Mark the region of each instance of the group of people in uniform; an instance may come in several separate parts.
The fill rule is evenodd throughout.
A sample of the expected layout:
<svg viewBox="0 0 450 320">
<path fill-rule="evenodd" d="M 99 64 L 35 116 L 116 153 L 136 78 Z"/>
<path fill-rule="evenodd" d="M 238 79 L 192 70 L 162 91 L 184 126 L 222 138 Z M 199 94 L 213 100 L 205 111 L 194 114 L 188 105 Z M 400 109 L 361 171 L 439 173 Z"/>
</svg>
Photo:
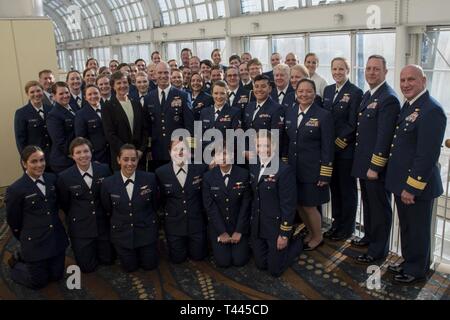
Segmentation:
<svg viewBox="0 0 450 320">
<path fill-rule="evenodd" d="M 431 220 L 433 201 L 443 192 L 438 163 L 447 118 L 440 104 L 426 90 L 426 78 L 421 66 L 409 65 L 401 70 L 401 90 L 405 99 L 403 106 L 386 79 L 386 60 L 380 55 L 369 56 L 364 75 L 370 89 L 365 93 L 349 81 L 350 65 L 346 59 L 338 57 L 331 61 L 331 73 L 335 83 L 330 85 L 316 72 L 319 62 L 317 55 L 309 53 L 302 66 L 294 53 L 287 54 L 284 64 L 278 52 L 271 55 L 272 71 L 263 74 L 261 62 L 248 53 L 230 56 L 228 68 L 221 63 L 220 50 L 213 50 L 211 60 L 201 60 L 188 49 L 182 49 L 180 68 L 174 59 L 164 62 L 158 52 L 152 53 L 152 64 L 148 65 L 142 58 L 129 65 L 113 60 L 108 67 L 99 67 L 95 58 L 88 59 L 85 72 L 69 71 L 65 82 L 56 81 L 50 69 L 39 72 L 39 81 L 29 81 L 24 88 L 30 102 L 15 113 L 15 134 L 24 174 L 6 190 L 7 221 L 15 238 L 20 242 L 20 250 L 9 260 L 12 280 L 31 288 L 41 288 L 64 277 L 65 251 L 70 243 L 77 264 L 83 273 L 94 272 L 99 265 L 111 265 L 117 257 L 125 272 L 156 269 L 159 259 L 159 225 L 163 225 L 169 260 L 174 263 L 204 259 L 210 250 L 218 267 L 244 266 L 253 255 L 256 266 L 276 277 L 280 276 L 302 251 L 313 251 L 324 243 L 324 237 L 334 241 L 347 240 L 353 236 L 358 200 L 357 179 L 360 183 L 364 215 L 364 238 L 351 240 L 352 246 L 367 247 L 367 252 L 357 257 L 356 262 L 369 265 L 382 262 L 387 257 L 392 215 L 391 194 L 395 197 L 400 222 L 403 263 L 388 267 L 396 283 L 408 284 L 425 279 L 430 267 Z M 205 133 L 214 128 L 225 136 L 227 130 L 254 130 L 257 136 L 247 139 L 242 153 L 224 140 L 207 140 Z M 322 234 L 321 206 L 331 200 L 333 221 L 330 229 Z M 206 149 L 212 145 L 212 161 L 197 163 L 192 161 L 196 148 Z M 194 137 L 195 121 L 201 123 L 203 137 Z M 177 137 L 178 130 L 184 130 L 189 136 Z M 59 211 L 64 212 L 65 224 L 60 220 Z M 239 155 L 246 160 L 236 164 Z"/>
</svg>

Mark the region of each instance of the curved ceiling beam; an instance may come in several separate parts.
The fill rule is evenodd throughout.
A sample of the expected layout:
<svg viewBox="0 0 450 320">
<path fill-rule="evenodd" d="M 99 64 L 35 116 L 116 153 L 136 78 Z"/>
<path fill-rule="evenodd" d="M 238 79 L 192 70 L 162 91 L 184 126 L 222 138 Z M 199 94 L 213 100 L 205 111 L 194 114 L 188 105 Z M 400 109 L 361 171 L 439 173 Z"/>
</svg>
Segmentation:
<svg viewBox="0 0 450 320">
<path fill-rule="evenodd" d="M 107 1 L 104 0 L 96 1 L 96 2 L 105 18 L 107 25 L 108 23 L 109 34 L 106 35 L 113 35 L 117 33 L 118 32 L 117 27 L 117 22 L 112 13 L 112 11 Z"/>
<path fill-rule="evenodd" d="M 55 23 L 59 28 L 64 37 L 64 39 L 67 43 L 67 41 L 71 41 L 70 34 L 70 33 L 65 22 L 60 15 L 44 4 L 44 13 L 50 17 Z"/>
<path fill-rule="evenodd" d="M 152 14 L 153 12 L 152 4 L 150 4 L 154 1 L 144 0 L 142 0 L 141 3 L 142 6 L 145 13 L 146 11 L 147 15 L 147 22 L 148 28 L 146 29 L 152 29 L 153 27 L 153 21 L 155 21 L 153 18 Z M 145 30 L 140 30 L 143 31 Z"/>
</svg>

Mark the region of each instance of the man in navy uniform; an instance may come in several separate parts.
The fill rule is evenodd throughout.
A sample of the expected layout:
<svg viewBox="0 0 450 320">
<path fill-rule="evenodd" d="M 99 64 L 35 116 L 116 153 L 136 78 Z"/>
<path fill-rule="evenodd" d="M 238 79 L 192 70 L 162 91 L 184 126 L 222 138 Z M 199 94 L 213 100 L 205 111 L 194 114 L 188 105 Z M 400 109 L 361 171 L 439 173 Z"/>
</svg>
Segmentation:
<svg viewBox="0 0 450 320">
<path fill-rule="evenodd" d="M 276 52 L 271 54 L 271 61 L 272 69 L 271 71 L 265 72 L 263 74 L 269 77 L 270 81 L 273 82 L 274 82 L 274 73 L 275 67 L 281 63 L 282 63 L 282 59 L 280 54 Z"/>
<path fill-rule="evenodd" d="M 323 107 L 331 112 L 334 120 L 335 134 L 335 156 L 333 173 L 330 185 L 332 202 L 332 214 L 333 220 L 332 227 L 323 235 L 335 241 L 347 239 L 352 236 L 355 226 L 355 222 L 358 200 L 357 181 L 351 174 L 356 134 L 356 128 L 358 109 L 360 105 L 363 93 L 362 90 L 351 83 L 348 77 L 350 72 L 350 65 L 346 59 L 340 57 L 333 59 L 331 69 L 333 77 L 336 83 L 325 88 L 324 93 Z"/>
<path fill-rule="evenodd" d="M 260 269 L 267 270 L 273 277 L 279 277 L 292 263 L 302 250 L 302 242 L 297 238 L 293 239 L 293 224 L 296 211 L 296 186 L 295 175 L 291 167 L 277 159 L 277 142 L 272 139 L 272 134 L 267 130 L 259 130 L 256 140 L 258 159 L 258 164 L 250 164 L 250 178 L 253 195 L 250 223 L 251 227 L 251 244 L 256 265 Z"/>
<path fill-rule="evenodd" d="M 202 186 L 203 173 L 207 170 L 207 166 L 202 164 L 189 164 L 188 161 L 190 157 L 187 142 L 175 139 L 170 143 L 170 153 L 172 161 L 160 167 L 155 171 L 161 191 L 161 203 L 164 214 L 164 223 L 169 255 L 170 260 L 174 263 L 183 263 L 188 257 L 193 260 L 201 260 L 205 258 L 207 254 L 207 244 L 205 216 L 203 210 L 201 185 Z"/>
<path fill-rule="evenodd" d="M 193 137 L 194 116 L 191 107 L 191 101 L 187 93 L 170 85 L 170 68 L 168 64 L 164 62 L 160 62 L 156 68 L 158 88 L 150 92 L 150 94 L 147 111 L 148 113 L 148 122 L 150 122 L 152 131 L 151 136 L 151 145 L 152 167 L 150 171 L 154 171 L 158 167 L 166 163 L 171 159 L 168 151 L 168 146 L 171 140 L 171 136 L 174 130 L 183 128 L 188 130 Z"/>
<path fill-rule="evenodd" d="M 366 65 L 365 74 L 370 90 L 365 93 L 358 111 L 356 140 L 354 158 L 352 169 L 352 176 L 359 178 L 364 212 L 364 226 L 365 236 L 359 240 L 353 240 L 352 243 L 357 246 L 369 246 L 367 253 L 357 257 L 358 262 L 364 264 L 370 264 L 378 260 L 384 259 L 388 254 L 392 215 L 391 196 L 386 190 L 384 185 L 385 177 L 385 171 L 396 122 L 400 107 L 398 99 L 394 91 L 385 81 L 387 71 L 386 62 L 383 56 L 370 56 Z"/>
<path fill-rule="evenodd" d="M 394 194 L 397 207 L 401 234 L 402 255 L 405 261 L 400 265 L 391 265 L 388 269 L 395 274 L 394 281 L 403 284 L 410 284 L 425 278 L 430 268 L 430 257 L 431 223 L 433 200 L 442 194 L 443 190 L 438 164 L 439 157 L 446 126 L 446 116 L 439 102 L 432 98 L 426 88 L 426 78 L 422 68 L 415 65 L 410 65 L 403 68 L 400 77 L 400 85 L 402 92 L 406 99 L 398 119 L 386 174 L 386 188 Z"/>
<path fill-rule="evenodd" d="M 291 94 L 295 91 L 290 84 L 290 70 L 288 65 L 284 64 L 279 64 L 274 67 L 273 71 L 274 81 L 275 86 L 272 90 L 271 95 L 272 99 L 277 102 L 285 109 L 288 107 L 292 107 L 295 101 L 295 94 Z"/>
<path fill-rule="evenodd" d="M 228 100 L 230 106 L 235 107 L 239 109 L 241 114 L 240 119 L 242 122 L 243 115 L 247 106 L 249 102 L 249 91 L 242 86 L 240 86 L 240 78 L 239 69 L 233 66 L 229 66 L 225 74 L 226 81 L 229 87 Z"/>
</svg>

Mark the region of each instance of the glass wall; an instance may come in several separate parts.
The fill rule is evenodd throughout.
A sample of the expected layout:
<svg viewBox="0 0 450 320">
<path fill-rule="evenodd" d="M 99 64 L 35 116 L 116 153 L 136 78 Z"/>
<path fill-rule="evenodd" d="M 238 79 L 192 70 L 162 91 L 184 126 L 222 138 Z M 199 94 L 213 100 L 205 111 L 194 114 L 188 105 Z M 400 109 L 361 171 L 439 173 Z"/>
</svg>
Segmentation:
<svg viewBox="0 0 450 320">
<path fill-rule="evenodd" d="M 144 60 L 148 63 L 150 60 L 150 45 L 148 44 L 142 44 L 138 45 L 132 45 L 122 46 L 121 49 L 121 62 L 129 63 L 133 62 L 139 58 L 145 59 Z"/>
<path fill-rule="evenodd" d="M 292 52 L 298 55 L 300 61 L 304 61 L 303 60 L 305 49 L 305 37 L 302 35 L 284 35 L 280 36 L 272 36 L 272 52 L 279 52 L 282 57 L 283 62 L 288 53 Z"/>
<path fill-rule="evenodd" d="M 162 21 L 164 25 L 170 25 L 182 23 L 186 23 L 212 19 L 219 17 L 225 17 L 226 15 L 224 0 L 162 0 L 158 0 L 158 2 L 161 12 Z"/>
<path fill-rule="evenodd" d="M 98 48 L 93 48 L 92 53 L 92 57 L 93 57 L 98 60 L 99 66 L 99 67 L 104 66 L 108 66 L 111 59 L 111 49 L 108 47 L 100 47 Z"/>
<path fill-rule="evenodd" d="M 201 60 L 206 59 L 211 59 L 211 53 L 216 47 L 222 51 L 222 59 L 225 66 L 228 62 L 227 60 L 228 58 L 227 51 L 225 47 L 225 40 L 221 39 L 209 39 L 207 40 L 198 40 L 191 42 L 169 42 L 164 44 L 165 52 L 165 57 L 166 61 L 170 59 L 177 59 L 177 61 L 181 63 L 180 59 L 180 53 L 183 48 L 190 48 L 195 56 L 198 56 Z"/>
</svg>

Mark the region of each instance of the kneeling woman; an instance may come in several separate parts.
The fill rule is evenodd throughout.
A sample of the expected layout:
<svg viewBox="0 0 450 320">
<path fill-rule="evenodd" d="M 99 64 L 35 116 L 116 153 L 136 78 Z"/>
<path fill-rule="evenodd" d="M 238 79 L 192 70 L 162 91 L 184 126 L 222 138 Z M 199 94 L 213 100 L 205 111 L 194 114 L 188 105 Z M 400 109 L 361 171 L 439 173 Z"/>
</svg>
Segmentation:
<svg viewBox="0 0 450 320">
<path fill-rule="evenodd" d="M 297 102 L 293 108 L 288 109 L 285 119 L 287 138 L 287 146 L 283 149 L 288 151 L 288 161 L 292 168 L 296 168 L 297 192 L 297 202 L 301 217 L 309 232 L 305 239 L 305 251 L 313 250 L 323 243 L 321 228 L 321 216 L 317 207 L 329 201 L 329 184 L 332 174 L 332 165 L 334 154 L 334 129 L 333 120 L 330 112 L 322 108 L 314 102 L 316 95 L 316 88 L 314 82 L 308 79 L 301 79 L 296 87 Z"/>
<path fill-rule="evenodd" d="M 58 215 L 58 203 L 55 185 L 57 178 L 53 173 L 44 173 L 46 163 L 44 154 L 38 146 L 27 146 L 22 150 L 21 157 L 25 172 L 22 177 L 15 182 L 7 189 L 6 198 L 6 204 L 7 222 L 14 236 L 20 242 L 22 261 L 10 260 L 12 280 L 27 287 L 34 289 L 44 288 L 49 282 L 61 280 L 64 274 L 65 250 L 68 245 L 67 236 Z"/>
<path fill-rule="evenodd" d="M 101 190 L 101 200 L 106 213 L 111 214 L 111 239 L 123 268 L 127 272 L 135 271 L 140 267 L 147 271 L 156 268 L 158 264 L 157 242 L 158 236 L 157 213 L 157 184 L 154 174 L 136 170 L 139 160 L 137 149 L 132 144 L 126 144 L 121 147 L 117 158 L 120 168 L 114 175 L 104 179 Z"/>
<path fill-rule="evenodd" d="M 75 259 L 82 272 L 88 273 L 95 271 L 99 263 L 108 265 L 113 262 L 112 247 L 109 238 L 109 217 L 107 217 L 101 205 L 100 196 L 101 185 L 105 177 L 108 177 L 111 173 L 108 165 L 92 162 L 92 146 L 89 140 L 81 137 L 77 137 L 71 143 L 69 149 L 71 155 L 76 164 L 60 173 L 58 181 L 58 191 L 60 195 L 61 206 L 66 215 L 68 229 L 72 248 L 74 252 Z"/>
<path fill-rule="evenodd" d="M 209 220 L 209 234 L 211 241 L 215 262 L 219 267 L 242 266 L 246 264 L 249 258 L 249 225 L 251 198 L 249 183 L 249 175 L 248 171 L 238 166 L 232 165 L 233 161 L 233 152 L 227 152 L 223 147 L 216 151 L 215 156 L 215 163 L 219 164 L 209 172 L 205 173 L 203 183 L 203 201 Z"/>
</svg>

